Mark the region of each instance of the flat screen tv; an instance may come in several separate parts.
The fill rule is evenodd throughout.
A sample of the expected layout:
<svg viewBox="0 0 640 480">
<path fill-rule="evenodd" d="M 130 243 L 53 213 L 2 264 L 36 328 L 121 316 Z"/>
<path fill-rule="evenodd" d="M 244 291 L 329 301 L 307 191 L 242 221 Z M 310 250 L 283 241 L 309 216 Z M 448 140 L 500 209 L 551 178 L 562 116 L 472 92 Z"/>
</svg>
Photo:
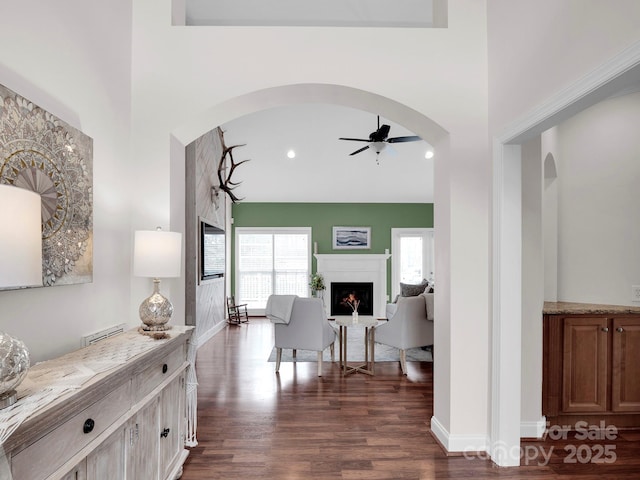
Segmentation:
<svg viewBox="0 0 640 480">
<path fill-rule="evenodd" d="M 224 277 L 225 271 L 225 233 L 223 229 L 212 225 L 201 219 L 200 226 L 200 252 L 201 280 L 205 280 Z"/>
</svg>

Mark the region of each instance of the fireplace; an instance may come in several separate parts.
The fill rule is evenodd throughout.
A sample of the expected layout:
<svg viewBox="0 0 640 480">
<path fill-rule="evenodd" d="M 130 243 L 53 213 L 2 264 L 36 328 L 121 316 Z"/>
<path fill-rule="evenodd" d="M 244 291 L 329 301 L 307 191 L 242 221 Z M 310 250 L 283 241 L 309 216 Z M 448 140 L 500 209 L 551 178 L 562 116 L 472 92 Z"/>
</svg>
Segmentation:
<svg viewBox="0 0 640 480">
<path fill-rule="evenodd" d="M 385 317 L 386 304 L 388 300 L 387 279 L 387 265 L 390 255 L 386 254 L 314 254 L 317 261 L 317 271 L 323 274 L 328 289 L 324 298 L 326 311 L 328 316 L 336 315 L 333 312 L 331 291 L 330 287 L 332 283 L 364 282 L 373 283 L 374 293 L 370 294 L 370 303 L 373 309 L 373 316 L 380 318 Z M 362 313 L 361 308 L 358 313 Z"/>
<path fill-rule="evenodd" d="M 373 282 L 332 282 L 330 285 L 330 312 L 331 316 L 349 315 L 354 311 L 347 302 L 350 299 L 359 301 L 358 310 L 359 315 L 373 315 L 374 310 L 373 291 Z"/>
</svg>

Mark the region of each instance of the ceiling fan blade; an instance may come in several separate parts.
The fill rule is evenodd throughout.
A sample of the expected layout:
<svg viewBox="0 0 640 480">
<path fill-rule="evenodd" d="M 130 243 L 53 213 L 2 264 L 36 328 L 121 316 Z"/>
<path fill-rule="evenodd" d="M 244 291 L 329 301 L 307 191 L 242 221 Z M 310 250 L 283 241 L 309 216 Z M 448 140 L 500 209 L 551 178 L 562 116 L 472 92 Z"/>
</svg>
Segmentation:
<svg viewBox="0 0 640 480">
<path fill-rule="evenodd" d="M 355 151 L 350 154 L 350 156 L 352 156 L 361 152 L 369 148 L 369 145 L 366 146 Z"/>
<path fill-rule="evenodd" d="M 367 139 L 351 138 L 340 137 L 339 139 L 342 140 L 355 141 L 368 142 L 371 141 Z"/>
<path fill-rule="evenodd" d="M 389 143 L 395 143 L 410 142 L 423 140 L 418 136 L 401 136 L 403 137 L 398 137 L 388 138 L 386 141 Z"/>
</svg>

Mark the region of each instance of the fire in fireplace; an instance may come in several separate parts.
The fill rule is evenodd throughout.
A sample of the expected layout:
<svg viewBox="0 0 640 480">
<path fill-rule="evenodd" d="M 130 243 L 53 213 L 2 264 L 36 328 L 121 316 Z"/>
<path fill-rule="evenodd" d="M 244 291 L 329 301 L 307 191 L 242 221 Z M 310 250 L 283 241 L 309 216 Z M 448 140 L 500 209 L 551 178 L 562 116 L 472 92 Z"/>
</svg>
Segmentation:
<svg viewBox="0 0 640 480">
<path fill-rule="evenodd" d="M 360 315 L 373 315 L 373 282 L 332 282 L 330 287 L 331 295 L 331 306 L 330 311 L 332 316 L 349 315 L 353 314 L 353 308 L 348 304 L 358 302 L 358 306 L 357 310 Z"/>
</svg>

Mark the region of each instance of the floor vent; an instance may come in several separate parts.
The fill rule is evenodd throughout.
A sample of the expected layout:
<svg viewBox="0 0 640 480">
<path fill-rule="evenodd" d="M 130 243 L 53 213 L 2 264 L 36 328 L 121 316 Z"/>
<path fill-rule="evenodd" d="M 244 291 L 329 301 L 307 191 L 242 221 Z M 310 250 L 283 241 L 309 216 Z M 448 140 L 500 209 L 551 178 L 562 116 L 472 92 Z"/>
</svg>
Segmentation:
<svg viewBox="0 0 640 480">
<path fill-rule="evenodd" d="M 89 335 L 82 337 L 82 346 L 85 347 L 96 343 L 105 339 L 124 332 L 125 324 L 119 324 Z"/>
</svg>

